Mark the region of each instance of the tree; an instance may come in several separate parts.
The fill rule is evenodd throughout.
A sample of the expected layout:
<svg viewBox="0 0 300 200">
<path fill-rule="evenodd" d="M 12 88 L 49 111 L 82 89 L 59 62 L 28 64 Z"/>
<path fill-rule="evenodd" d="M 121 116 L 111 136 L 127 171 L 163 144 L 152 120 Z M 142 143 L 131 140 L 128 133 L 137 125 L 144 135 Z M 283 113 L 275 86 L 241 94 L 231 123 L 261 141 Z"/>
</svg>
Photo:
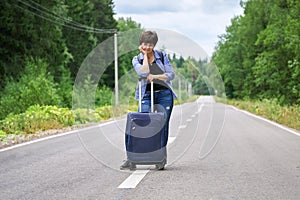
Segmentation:
<svg viewBox="0 0 300 200">
<path fill-rule="evenodd" d="M 63 99 L 58 95 L 57 84 L 54 80 L 54 78 L 47 70 L 48 64 L 44 61 L 40 59 L 26 58 L 25 63 L 25 68 L 23 73 L 19 80 L 15 79 L 10 80 L 1 93 L 0 104 L 0 108 L 1 112 L 0 115 L 0 119 L 2 119 L 7 115 L 11 113 L 16 114 L 24 112 L 26 109 L 32 105 L 60 105 Z"/>
<path fill-rule="evenodd" d="M 29 56 L 43 58 L 49 65 L 49 70 L 55 72 L 56 67 L 63 65 L 68 61 L 69 57 L 65 43 L 62 37 L 61 24 L 52 21 L 55 20 L 49 14 L 49 12 L 59 12 L 59 14 L 64 13 L 65 11 L 61 0 L 48 1 L 42 0 L 33 2 L 33 1 L 28 2 L 12 0 L 13 1 L 3 0 L 0 6 L 0 25 L 1 33 L 0 38 L 3 42 L 1 46 L 1 59 L 0 63 L 4 78 L 1 80 L 0 87 L 4 88 L 5 82 L 2 81 L 8 76 L 18 77 L 24 68 L 24 59 Z"/>
<path fill-rule="evenodd" d="M 66 40 L 67 46 L 69 51 L 72 55 L 73 59 L 68 64 L 68 66 L 71 71 L 71 74 L 74 80 L 81 65 L 84 60 L 93 49 L 100 43 L 109 37 L 113 37 L 113 31 L 116 27 L 117 23 L 113 17 L 112 1 L 94 0 L 83 1 L 79 2 L 74 0 L 66 1 L 68 9 L 68 16 L 71 20 L 68 26 L 64 26 L 63 32 L 64 34 L 63 36 Z"/>
<path fill-rule="evenodd" d="M 231 25 L 226 29 L 226 33 L 222 35 L 214 53 L 213 59 L 220 69 L 225 85 L 228 96 L 234 98 L 269 98 L 276 99 L 283 104 L 292 104 L 300 101 L 299 88 L 299 73 L 299 31 L 300 27 L 299 20 L 299 1 L 291 0 L 271 0 L 267 1 L 259 0 L 250 0 L 242 3 L 244 7 L 244 15 L 234 18 Z"/>
<path fill-rule="evenodd" d="M 236 17 L 231 20 L 232 25 L 226 28 L 227 33 L 220 36 L 220 40 L 217 47 L 212 59 L 215 63 L 217 67 L 218 67 L 223 78 L 226 89 L 226 95 L 230 98 L 241 98 L 244 85 L 244 81 L 247 75 L 247 72 L 243 65 L 243 53 L 244 49 L 241 36 L 239 27 L 241 26 L 241 17 Z"/>
</svg>

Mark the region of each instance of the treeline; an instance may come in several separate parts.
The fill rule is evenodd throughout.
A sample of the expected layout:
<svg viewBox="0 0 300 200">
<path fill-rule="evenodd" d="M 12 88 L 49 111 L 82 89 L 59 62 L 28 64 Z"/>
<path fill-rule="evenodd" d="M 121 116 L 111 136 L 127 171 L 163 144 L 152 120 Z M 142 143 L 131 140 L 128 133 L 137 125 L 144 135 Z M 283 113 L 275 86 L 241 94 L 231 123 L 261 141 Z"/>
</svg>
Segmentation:
<svg viewBox="0 0 300 200">
<path fill-rule="evenodd" d="M 25 67 L 25 61 L 27 57 L 41 58 L 50 65 L 48 69 L 58 80 L 61 76 L 62 67 L 70 70 L 73 80 L 83 60 L 87 55 L 98 43 L 111 36 L 111 31 L 117 28 L 117 23 L 113 17 L 113 12 L 112 8 L 113 4 L 111 0 L 96 0 L 80 1 L 71 0 L 67 1 L 59 0 L 54 0 L 50 1 L 44 0 L 2 0 L 0 7 L 0 15 L 1 45 L 0 49 L 1 57 L 1 76 L 0 89 L 4 87 L 8 77 L 19 77 Z M 101 27 L 101 29 L 96 28 Z"/>
<path fill-rule="evenodd" d="M 0 38 L 1 42 L 0 51 L 0 120 L 9 114 L 15 114 L 23 112 L 32 105 L 55 105 L 59 107 L 72 107 L 72 96 L 73 86 L 79 69 L 84 60 L 97 45 L 111 37 L 113 38 L 114 31 L 124 31 L 135 28 L 139 29 L 141 26 L 130 19 L 119 19 L 117 22 L 113 17 L 113 0 L 94 0 L 80 1 L 70 0 L 66 1 L 62 0 L 54 0 L 50 1 L 44 0 L 2 0 L 0 6 Z M 98 86 L 96 93 L 98 105 L 105 105 L 111 102 L 111 94 L 114 83 L 114 67 L 112 62 L 109 67 L 104 71 Z M 119 71 L 120 76 L 126 72 L 130 66 L 132 55 L 120 57 L 120 62 L 122 66 Z M 113 41 L 110 46 L 113 52 Z"/>
<path fill-rule="evenodd" d="M 219 74 L 218 69 L 214 66 L 212 62 L 211 62 L 206 59 L 201 60 L 197 60 L 191 57 L 184 59 L 181 55 L 178 59 L 175 54 L 171 58 L 172 62 L 172 66 L 176 69 L 176 78 L 173 84 L 175 84 L 175 88 L 179 88 L 176 86 L 178 79 L 185 79 L 186 83 L 191 85 L 192 89 L 192 93 L 196 95 L 217 95 L 221 97 L 223 91 L 224 93 L 224 88 L 221 88 L 221 77 L 216 76 Z M 219 90 L 219 94 L 216 94 L 216 90 Z M 179 90 L 184 91 L 184 87 Z"/>
<path fill-rule="evenodd" d="M 88 112 L 80 110 L 80 115 L 90 115 L 89 110 L 98 108 L 102 106 L 113 105 L 115 80 L 114 75 L 114 33 L 118 32 L 118 73 L 120 92 L 120 101 L 131 101 L 130 97 L 134 95 L 136 83 L 131 62 L 133 56 L 138 53 L 138 39 L 142 30 L 141 25 L 129 19 L 120 18 L 116 21 L 113 17 L 113 0 L 66 1 L 62 0 L 2 0 L 0 6 L 0 38 L 1 42 L 0 51 L 0 120 L 5 119 L 9 121 L 16 119 L 19 114 L 33 111 L 30 107 L 34 106 L 34 113 L 38 109 L 48 109 L 57 107 L 62 108 L 84 109 Z M 184 100 L 192 94 L 212 94 L 216 91 L 209 89 L 216 87 L 212 84 L 211 75 L 216 73 L 209 66 L 208 61 L 197 61 L 191 58 L 185 59 L 174 56 L 171 59 L 178 78 L 174 79 L 175 88 L 180 94 L 180 100 Z M 76 121 L 88 121 L 77 116 Z M 27 121 L 21 117 L 21 121 Z"/>
<path fill-rule="evenodd" d="M 249 0 L 247 1 L 241 1 L 241 5 L 244 9 L 244 14 L 233 18 L 230 26 L 227 27 L 226 33 L 220 36 L 220 40 L 213 55 L 213 59 L 220 71 L 225 84 L 227 96 L 231 98 L 248 99 L 275 99 L 278 103 L 288 105 L 300 103 L 300 19 L 300 0 Z"/>
</svg>

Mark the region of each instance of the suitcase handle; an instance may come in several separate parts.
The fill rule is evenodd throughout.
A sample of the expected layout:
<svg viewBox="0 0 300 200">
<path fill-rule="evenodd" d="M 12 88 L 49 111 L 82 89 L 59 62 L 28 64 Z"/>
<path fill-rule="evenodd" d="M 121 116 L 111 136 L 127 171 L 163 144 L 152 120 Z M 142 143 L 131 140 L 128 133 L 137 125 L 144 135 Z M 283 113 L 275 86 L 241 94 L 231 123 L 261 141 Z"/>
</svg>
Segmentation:
<svg viewBox="0 0 300 200">
<path fill-rule="evenodd" d="M 139 112 L 142 112 L 142 80 L 146 80 L 146 78 L 143 78 L 141 77 L 140 76 L 138 85 L 139 89 Z M 151 112 L 154 112 L 154 96 L 153 81 L 150 82 L 151 86 L 151 95 L 150 93 L 151 99 L 151 103 L 150 108 L 151 106 Z"/>
</svg>

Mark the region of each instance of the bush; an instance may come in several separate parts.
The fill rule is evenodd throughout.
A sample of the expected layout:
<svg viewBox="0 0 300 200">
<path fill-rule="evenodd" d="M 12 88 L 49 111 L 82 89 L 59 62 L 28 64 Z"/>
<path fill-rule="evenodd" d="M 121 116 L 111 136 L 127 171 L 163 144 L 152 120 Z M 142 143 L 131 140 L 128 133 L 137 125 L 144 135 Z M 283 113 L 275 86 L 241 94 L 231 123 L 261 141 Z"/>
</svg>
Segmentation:
<svg viewBox="0 0 300 200">
<path fill-rule="evenodd" d="M 97 115 L 98 120 L 106 120 L 111 118 L 118 117 L 125 115 L 129 112 L 137 112 L 138 110 L 138 105 L 136 104 L 131 104 L 129 105 L 108 106 L 105 106 L 99 107 L 94 111 L 98 114 Z"/>
<path fill-rule="evenodd" d="M 103 87 L 99 89 L 97 86 L 95 97 L 96 98 L 95 102 L 97 108 L 98 107 L 112 105 L 113 92 L 109 87 L 105 86 L 103 86 Z"/>
<path fill-rule="evenodd" d="M 29 107 L 26 112 L 19 114 L 11 114 L 7 116 L 4 120 L 0 121 L 0 129 L 9 134 L 30 134 L 50 129 L 55 129 L 60 128 L 71 125 L 75 123 L 75 118 L 73 114 L 69 109 L 65 108 L 58 108 L 55 106 L 42 106 L 37 105 Z"/>
<path fill-rule="evenodd" d="M 98 122 L 102 120 L 106 120 L 114 117 L 118 117 L 123 115 L 130 111 L 137 111 L 137 105 L 127 106 L 119 106 L 115 107 L 109 106 L 105 106 L 99 107 L 95 110 L 89 109 L 77 109 L 72 111 L 67 108 L 59 108 L 56 106 L 45 106 L 35 105 L 29 107 L 24 113 L 18 114 L 10 114 L 4 119 L 0 121 L 0 130 L 2 130 L 0 137 L 6 137 L 8 133 L 13 135 L 28 134 L 33 134 L 39 131 L 43 131 L 51 129 L 58 129 L 76 124 L 84 124 L 90 122 Z"/>
<path fill-rule="evenodd" d="M 1 112 L 0 115 L 0 119 L 5 118 L 9 113 L 16 114 L 21 113 L 25 111 L 29 106 L 37 104 L 42 105 L 59 105 L 62 99 L 57 93 L 56 86 L 52 76 L 47 72 L 47 64 L 43 61 L 39 59 L 36 60 L 32 59 L 28 59 L 26 62 L 25 70 L 23 74 L 19 80 L 12 80 L 8 82 L 1 95 L 0 102 L 0 108 Z"/>
<path fill-rule="evenodd" d="M 60 78 L 56 78 L 58 83 L 57 86 L 57 93 L 61 99 L 62 100 L 60 106 L 63 107 L 68 107 L 68 108 L 72 107 L 72 98 L 73 86 L 73 82 L 71 78 L 71 74 L 70 70 L 67 69 L 62 66 L 60 66 L 60 71 L 59 69 L 60 74 Z"/>
<path fill-rule="evenodd" d="M 7 136 L 6 132 L 5 132 L 1 130 L 0 131 L 0 140 L 3 138 L 7 137 Z"/>
<path fill-rule="evenodd" d="M 8 135 L 6 134 L 7 133 L 1 130 L 0 131 L 0 146 L 1 148 L 1 143 L 6 143 L 7 142 L 6 139 Z"/>
<path fill-rule="evenodd" d="M 83 124 L 89 122 L 94 122 L 99 121 L 99 118 L 97 114 L 94 110 L 90 109 L 86 109 L 83 108 L 74 110 L 73 111 L 75 118 L 75 122 L 79 124 Z"/>
<path fill-rule="evenodd" d="M 95 110 L 96 114 L 97 113 L 99 121 L 100 120 L 106 120 L 112 117 L 113 117 L 113 111 L 112 106 L 102 106 L 104 107 L 100 107 Z"/>
</svg>

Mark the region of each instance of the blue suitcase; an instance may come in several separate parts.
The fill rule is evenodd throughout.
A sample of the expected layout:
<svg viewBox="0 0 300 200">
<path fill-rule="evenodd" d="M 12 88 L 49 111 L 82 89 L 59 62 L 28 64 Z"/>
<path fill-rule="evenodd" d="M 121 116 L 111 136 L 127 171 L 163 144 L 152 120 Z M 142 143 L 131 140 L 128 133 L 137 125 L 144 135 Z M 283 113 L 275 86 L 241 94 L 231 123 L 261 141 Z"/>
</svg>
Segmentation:
<svg viewBox="0 0 300 200">
<path fill-rule="evenodd" d="M 165 118 L 165 114 L 162 112 L 154 112 L 153 87 L 153 82 L 151 82 L 151 113 L 133 112 L 127 113 L 127 120 L 125 134 L 125 143 L 127 155 L 127 159 L 130 163 L 130 169 L 134 169 L 138 165 L 155 165 L 156 169 L 163 170 L 167 160 L 167 155 L 166 146 L 164 146 L 164 138 L 168 134 L 165 134 L 164 129 L 166 119 Z M 139 110 L 141 107 L 141 80 L 139 80 Z"/>
</svg>

